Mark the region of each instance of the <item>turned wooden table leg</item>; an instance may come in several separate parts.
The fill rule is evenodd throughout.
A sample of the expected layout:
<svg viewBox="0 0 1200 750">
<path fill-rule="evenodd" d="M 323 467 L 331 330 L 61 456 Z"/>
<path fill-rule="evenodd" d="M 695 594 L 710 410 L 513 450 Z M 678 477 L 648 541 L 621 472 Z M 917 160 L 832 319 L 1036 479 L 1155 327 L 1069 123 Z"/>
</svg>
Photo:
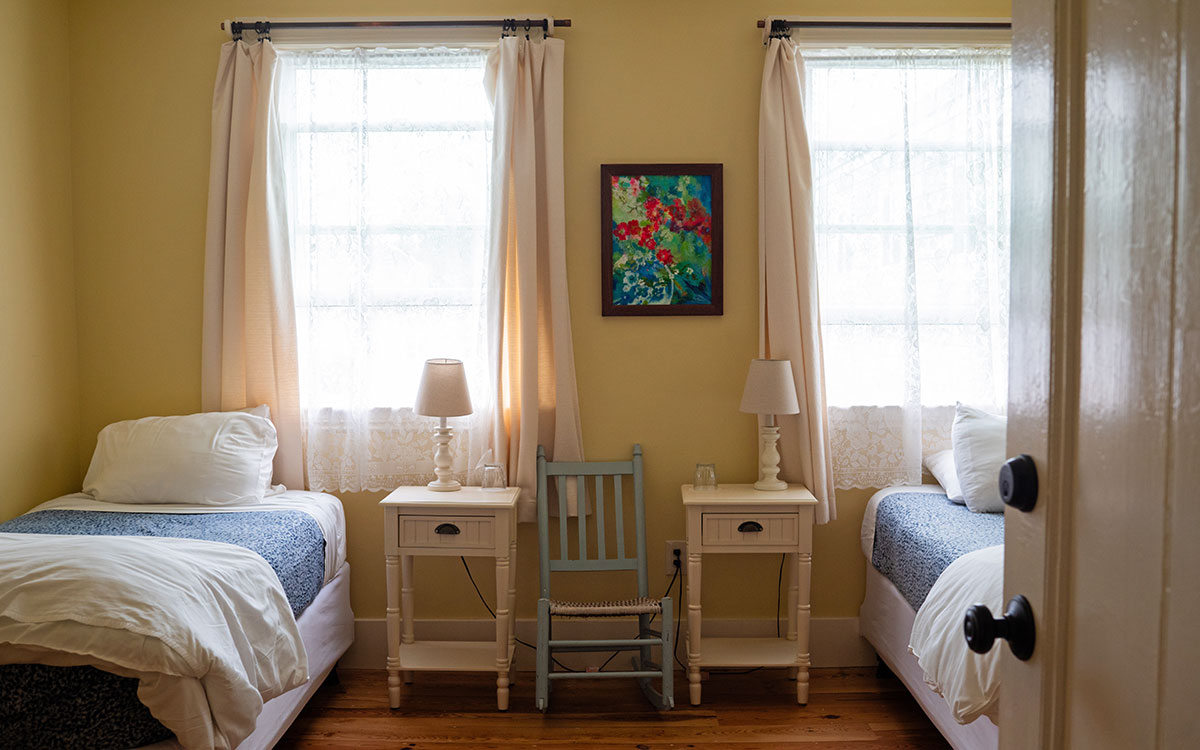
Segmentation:
<svg viewBox="0 0 1200 750">
<path fill-rule="evenodd" d="M 386 567 L 387 601 L 386 618 L 388 653 L 386 661 L 388 676 L 388 686 L 389 704 L 391 708 L 399 707 L 401 686 L 399 653 L 401 626 L 401 619 L 399 595 L 400 581 L 400 559 L 398 555 L 386 555 L 385 561 Z"/>
<path fill-rule="evenodd" d="M 811 612 L 810 599 L 812 554 L 808 551 L 802 551 L 795 554 L 794 577 L 797 589 L 796 604 L 797 674 L 796 694 L 798 704 L 807 704 L 809 696 L 810 638 L 810 626 Z"/>
<path fill-rule="evenodd" d="M 413 595 L 414 559 L 412 555 L 402 555 L 401 560 L 401 600 L 403 612 L 403 628 L 402 643 L 410 644 L 415 642 L 414 634 L 415 614 Z M 413 674 L 411 670 L 404 670 L 403 675 L 403 682 L 410 685 L 413 680 Z"/>
<path fill-rule="evenodd" d="M 688 665 L 689 697 L 691 705 L 699 705 L 701 701 L 701 677 L 700 670 L 701 648 L 701 555 L 697 553 L 688 553 Z"/>
<path fill-rule="evenodd" d="M 506 556 L 496 559 L 496 611 L 495 636 L 496 640 L 497 704 L 499 711 L 507 710 L 509 702 L 509 665 L 508 660 L 511 619 L 509 596 L 510 558 Z"/>
</svg>

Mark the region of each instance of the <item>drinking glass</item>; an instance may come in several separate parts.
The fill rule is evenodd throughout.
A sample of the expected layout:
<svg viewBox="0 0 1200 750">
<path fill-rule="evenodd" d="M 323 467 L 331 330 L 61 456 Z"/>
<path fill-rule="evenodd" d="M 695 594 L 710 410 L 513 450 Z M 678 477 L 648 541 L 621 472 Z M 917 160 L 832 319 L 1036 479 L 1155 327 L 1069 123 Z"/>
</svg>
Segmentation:
<svg viewBox="0 0 1200 750">
<path fill-rule="evenodd" d="M 482 478 L 482 489 L 498 490 L 506 488 L 506 479 L 504 467 L 499 464 L 487 464 L 484 468 Z"/>
<path fill-rule="evenodd" d="M 694 489 L 701 490 L 715 490 L 717 487 L 716 468 L 714 463 L 697 463 L 694 476 Z"/>
</svg>

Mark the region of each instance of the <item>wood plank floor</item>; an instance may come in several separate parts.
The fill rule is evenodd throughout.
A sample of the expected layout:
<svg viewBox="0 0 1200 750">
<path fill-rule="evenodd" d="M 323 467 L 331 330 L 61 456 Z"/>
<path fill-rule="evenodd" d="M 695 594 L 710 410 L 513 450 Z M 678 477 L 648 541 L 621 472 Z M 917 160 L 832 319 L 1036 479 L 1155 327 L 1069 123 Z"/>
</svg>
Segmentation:
<svg viewBox="0 0 1200 750">
<path fill-rule="evenodd" d="M 949 747 L 899 681 L 892 677 L 876 678 L 874 669 L 813 669 L 809 706 L 794 704 L 794 686 L 783 669 L 762 670 L 748 674 L 714 674 L 704 682 L 704 702 L 699 708 L 688 705 L 685 679 L 677 672 L 676 709 L 660 714 L 652 709 L 632 680 L 563 681 L 556 684 L 551 709 L 545 716 L 534 708 L 532 673 L 520 673 L 512 691 L 510 711 L 495 711 L 494 681 L 483 674 L 418 673 L 414 684 L 405 686 L 400 709 L 391 710 L 387 705 L 386 674 L 383 670 L 340 670 L 341 686 L 324 685 L 278 745 L 279 750 L 312 750 L 317 749 L 488 750 L 585 747 L 594 750 L 770 750 L 827 748 L 908 750 Z"/>
</svg>

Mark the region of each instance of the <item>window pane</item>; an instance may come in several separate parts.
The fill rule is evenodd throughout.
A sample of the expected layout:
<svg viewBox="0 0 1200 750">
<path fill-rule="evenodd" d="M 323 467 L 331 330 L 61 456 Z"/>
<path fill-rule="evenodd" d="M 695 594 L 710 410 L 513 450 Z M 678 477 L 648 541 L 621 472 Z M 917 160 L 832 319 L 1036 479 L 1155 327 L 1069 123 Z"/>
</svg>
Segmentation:
<svg viewBox="0 0 1200 750">
<path fill-rule="evenodd" d="M 465 361 L 476 398 L 485 395 L 485 249 L 490 177 L 491 115 L 483 85 L 485 53 L 479 50 L 381 50 L 282 52 L 284 76 L 279 103 L 287 137 L 290 210 L 300 349 L 302 405 L 306 410 L 335 409 L 364 414 L 373 409 L 404 409 L 412 405 L 425 359 L 455 357 Z"/>
<path fill-rule="evenodd" d="M 943 405 L 961 401 L 1001 408 L 1006 398 L 1007 364 L 1010 86 L 1007 50 L 821 50 L 805 54 L 808 78 L 806 111 L 813 162 L 815 224 L 827 386 L 830 406 Z"/>
</svg>

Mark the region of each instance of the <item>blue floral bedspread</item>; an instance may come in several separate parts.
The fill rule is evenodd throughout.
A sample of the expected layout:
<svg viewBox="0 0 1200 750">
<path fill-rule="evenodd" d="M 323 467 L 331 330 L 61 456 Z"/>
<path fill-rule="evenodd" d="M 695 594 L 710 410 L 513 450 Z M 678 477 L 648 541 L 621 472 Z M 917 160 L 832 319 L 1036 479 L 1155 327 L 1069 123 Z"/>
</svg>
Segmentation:
<svg viewBox="0 0 1200 750">
<path fill-rule="evenodd" d="M 872 565 L 895 585 L 914 610 L 919 609 L 939 576 L 956 559 L 967 553 L 1004 542 L 1004 518 L 1002 513 L 973 513 L 964 506 L 949 501 L 946 495 L 928 492 L 899 492 L 882 498 L 877 509 Z"/>
<path fill-rule="evenodd" d="M 138 681 L 86 666 L 60 667 L 31 664 L 0 665 L 0 749 L 50 750 L 54 748 L 89 748 L 93 750 L 118 750 L 150 744 L 170 737 L 172 733 L 160 724 L 136 697 Z M 128 513 L 101 511 L 50 510 L 22 515 L 0 525 L 0 532 L 43 534 L 168 537 L 227 542 L 261 554 L 278 576 L 293 612 L 298 617 L 313 600 L 322 586 L 325 570 L 325 540 L 317 521 L 305 512 L 280 510 L 199 514 Z"/>
</svg>

